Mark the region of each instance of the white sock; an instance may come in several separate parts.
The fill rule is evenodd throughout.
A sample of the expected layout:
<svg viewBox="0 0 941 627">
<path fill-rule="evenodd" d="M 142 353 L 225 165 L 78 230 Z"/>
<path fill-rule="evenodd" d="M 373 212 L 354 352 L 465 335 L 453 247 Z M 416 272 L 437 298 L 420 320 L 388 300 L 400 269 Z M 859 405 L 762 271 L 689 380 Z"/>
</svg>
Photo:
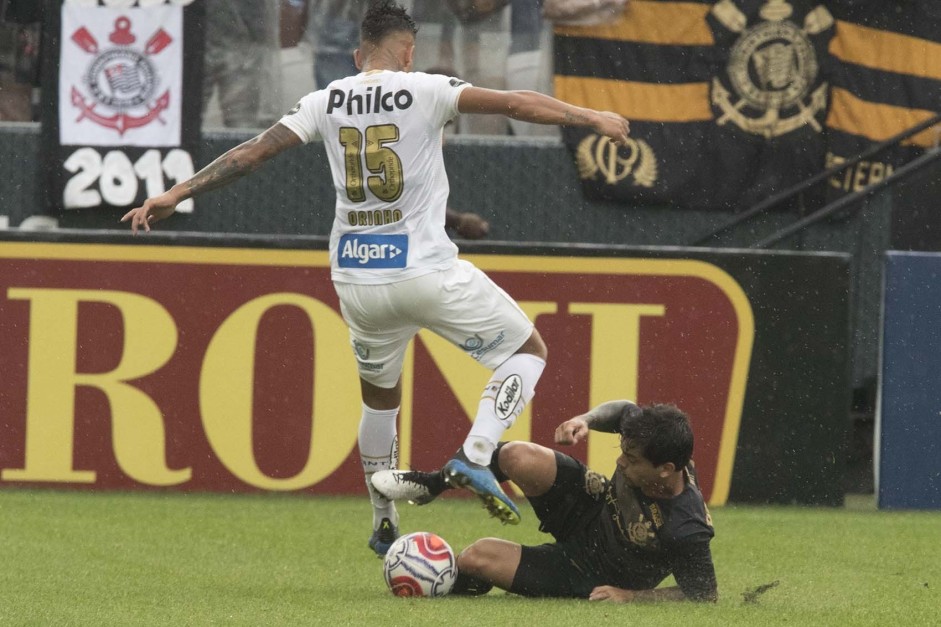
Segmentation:
<svg viewBox="0 0 941 627">
<path fill-rule="evenodd" d="M 474 423 L 463 445 L 464 452 L 470 461 L 483 465 L 489 465 L 494 450 L 505 432 L 514 422 L 534 395 L 536 385 L 546 365 L 545 360 L 529 353 L 517 353 L 510 357 L 495 370 L 482 395 Z"/>
<path fill-rule="evenodd" d="M 393 524 L 398 525 L 398 516 L 394 502 L 385 498 L 374 489 L 370 480 L 373 473 L 383 470 L 396 469 L 398 461 L 398 445 L 396 431 L 396 419 L 399 409 L 385 410 L 375 410 L 363 404 L 358 436 L 359 451 L 367 488 L 373 509 L 373 529 L 377 528 L 383 518 L 389 518 Z"/>
</svg>

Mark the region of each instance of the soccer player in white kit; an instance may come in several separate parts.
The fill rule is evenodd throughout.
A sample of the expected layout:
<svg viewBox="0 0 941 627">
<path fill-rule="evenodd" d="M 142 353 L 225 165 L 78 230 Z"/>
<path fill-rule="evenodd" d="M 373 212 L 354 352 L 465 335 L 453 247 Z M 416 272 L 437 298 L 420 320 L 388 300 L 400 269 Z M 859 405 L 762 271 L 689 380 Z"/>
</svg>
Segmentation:
<svg viewBox="0 0 941 627">
<path fill-rule="evenodd" d="M 265 161 L 291 147 L 323 138 L 330 165 L 337 199 L 330 241 L 331 274 L 357 360 L 363 401 L 358 444 L 373 511 L 373 528 L 368 545 L 381 556 L 399 535 L 396 505 L 377 491 L 370 480 L 376 472 L 396 468 L 396 420 L 401 400 L 401 370 L 407 343 L 423 327 L 447 339 L 494 372 L 485 387 L 472 428 L 459 452 L 443 467 L 450 484 L 475 492 L 493 516 L 506 523 L 519 523 L 519 511 L 487 467 L 498 442 L 532 398 L 548 352 L 535 327 L 514 301 L 479 270 L 459 257 L 444 228 L 449 186 L 442 155 L 442 129 L 457 113 L 493 113 L 528 122 L 588 127 L 620 144 L 627 142 L 628 122 L 620 115 L 580 108 L 535 92 L 490 90 L 475 87 L 451 77 L 411 72 L 417 27 L 405 9 L 390 0 L 380 0 L 370 7 L 361 25 L 361 45 L 354 55 L 360 74 L 342 79 L 306 96 L 277 123 L 258 136 L 230 150 L 195 175 L 123 216 L 135 233 L 172 214 L 180 201 L 219 187 L 258 168 Z"/>
</svg>

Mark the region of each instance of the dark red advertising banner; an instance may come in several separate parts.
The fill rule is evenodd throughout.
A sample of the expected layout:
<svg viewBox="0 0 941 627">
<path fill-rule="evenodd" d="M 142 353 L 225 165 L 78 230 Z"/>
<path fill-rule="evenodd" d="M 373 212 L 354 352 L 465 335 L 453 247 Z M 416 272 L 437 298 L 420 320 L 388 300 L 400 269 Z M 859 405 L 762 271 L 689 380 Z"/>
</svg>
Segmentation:
<svg viewBox="0 0 941 627">
<path fill-rule="evenodd" d="M 323 494 L 360 493 L 363 488 L 356 448 L 360 401 L 356 366 L 330 278 L 327 252 L 318 251 L 20 242 L 2 242 L 0 254 L 0 485 L 55 485 L 104 489 L 162 488 L 215 491 L 281 490 Z M 738 284 L 720 267 L 697 260 L 478 255 L 467 256 L 519 301 L 550 346 L 549 364 L 533 402 L 506 437 L 550 444 L 557 423 L 608 399 L 627 398 L 643 402 L 674 402 L 693 416 L 697 439 L 695 456 L 703 489 L 711 504 L 723 504 L 728 496 L 754 334 L 751 306 Z M 460 349 L 423 331 L 409 350 L 403 374 L 404 395 L 399 428 L 402 466 L 431 469 L 440 466 L 463 441 L 489 374 Z M 611 472 L 618 451 L 616 435 L 595 434 L 571 452 L 601 471 Z"/>
</svg>

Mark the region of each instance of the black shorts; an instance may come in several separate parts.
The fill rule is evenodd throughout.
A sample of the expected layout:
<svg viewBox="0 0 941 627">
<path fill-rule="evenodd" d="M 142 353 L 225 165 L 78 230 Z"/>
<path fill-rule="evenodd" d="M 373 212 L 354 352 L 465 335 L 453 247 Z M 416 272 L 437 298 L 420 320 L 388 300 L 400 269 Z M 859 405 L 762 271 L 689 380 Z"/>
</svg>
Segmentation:
<svg viewBox="0 0 941 627">
<path fill-rule="evenodd" d="M 527 596 L 576 597 L 585 598 L 598 583 L 587 568 L 580 567 L 580 553 L 577 549 L 590 524 L 601 512 L 604 502 L 601 477 L 570 456 L 555 451 L 558 476 L 547 494 L 528 499 L 540 521 L 540 530 L 553 535 L 557 543 L 522 547 L 520 563 L 509 592 Z"/>
</svg>

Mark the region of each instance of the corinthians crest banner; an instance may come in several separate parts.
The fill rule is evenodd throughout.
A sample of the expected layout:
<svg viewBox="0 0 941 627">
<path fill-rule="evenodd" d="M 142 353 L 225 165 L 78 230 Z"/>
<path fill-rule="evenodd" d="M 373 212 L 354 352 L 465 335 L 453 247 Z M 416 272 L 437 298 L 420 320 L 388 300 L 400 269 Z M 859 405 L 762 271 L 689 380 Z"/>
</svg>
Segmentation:
<svg viewBox="0 0 941 627">
<path fill-rule="evenodd" d="M 129 208 L 193 175 L 201 121 L 201 64 L 202 40 L 197 10 L 203 10 L 199 0 L 46 0 L 45 49 L 47 70 L 44 74 L 43 148 L 48 180 L 46 205 L 53 211 L 64 209 Z M 179 207 L 181 211 L 193 210 L 191 200 Z"/>
<path fill-rule="evenodd" d="M 556 96 L 576 104 L 619 112 L 631 121 L 631 142 L 618 149 L 593 133 L 571 128 L 563 130 L 565 141 L 574 152 L 585 193 L 590 198 L 652 204 L 672 204 L 694 209 L 741 209 L 820 170 L 824 160 L 826 118 L 829 88 L 823 72 L 835 21 L 819 0 L 775 0 L 667 1 L 633 0 L 615 23 L 592 27 L 556 27 Z"/>
</svg>

